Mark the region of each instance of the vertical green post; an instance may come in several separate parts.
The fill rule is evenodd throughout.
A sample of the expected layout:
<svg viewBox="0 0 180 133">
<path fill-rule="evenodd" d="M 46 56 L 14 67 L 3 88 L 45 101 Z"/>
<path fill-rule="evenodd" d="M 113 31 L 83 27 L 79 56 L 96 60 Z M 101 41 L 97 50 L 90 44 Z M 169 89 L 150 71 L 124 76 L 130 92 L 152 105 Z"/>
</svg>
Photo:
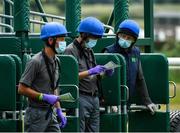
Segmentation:
<svg viewBox="0 0 180 133">
<path fill-rule="evenodd" d="M 114 0 L 114 18 L 115 22 L 114 20 L 115 24 L 115 33 L 118 29 L 118 27 L 121 22 L 129 17 L 128 15 L 129 9 L 128 10 L 129 7 L 128 0 Z"/>
<path fill-rule="evenodd" d="M 121 22 L 129 17 L 128 12 L 129 14 L 129 0 L 114 0 L 114 12 L 115 32 L 117 32 L 118 28 L 118 27 Z M 122 125 L 121 124 L 122 128 L 121 126 L 122 129 L 122 132 L 127 132 L 127 114 L 124 114 L 125 110 L 122 110 L 122 114 L 121 117 L 122 123 L 121 121 Z M 121 91 L 122 95 L 121 93 L 121 106 L 124 106 L 122 107 L 126 106 L 126 90 L 125 92 L 123 91 Z M 125 80 L 124 82 L 126 82 Z M 122 89 L 124 90 L 124 88 Z"/>
<path fill-rule="evenodd" d="M 70 37 L 74 38 L 75 37 L 77 36 L 77 29 L 81 19 L 81 0 L 66 0 L 66 27 L 69 32 L 71 32 Z"/>
<path fill-rule="evenodd" d="M 12 12 L 11 6 L 8 2 L 4 0 L 4 14 L 7 15 L 11 15 L 11 10 Z M 5 22 L 4 20 L 5 24 L 11 25 L 11 22 L 9 18 L 5 18 Z M 10 29 L 6 28 L 5 27 L 5 32 L 10 32 Z"/>
<path fill-rule="evenodd" d="M 16 34 L 17 37 L 19 37 L 20 43 L 22 50 L 22 55 L 25 52 L 29 52 L 27 51 L 29 47 L 28 38 L 28 34 L 30 27 L 29 14 L 30 16 L 30 7 L 29 0 L 14 0 L 14 30 Z"/>
<path fill-rule="evenodd" d="M 151 38 L 151 44 L 149 46 L 145 46 L 145 52 L 151 52 L 153 51 L 154 35 L 154 28 L 153 13 L 153 5 L 154 1 L 153 3 L 154 0 L 144 0 L 144 24 L 145 30 L 144 28 L 145 32 L 145 37 Z"/>
</svg>

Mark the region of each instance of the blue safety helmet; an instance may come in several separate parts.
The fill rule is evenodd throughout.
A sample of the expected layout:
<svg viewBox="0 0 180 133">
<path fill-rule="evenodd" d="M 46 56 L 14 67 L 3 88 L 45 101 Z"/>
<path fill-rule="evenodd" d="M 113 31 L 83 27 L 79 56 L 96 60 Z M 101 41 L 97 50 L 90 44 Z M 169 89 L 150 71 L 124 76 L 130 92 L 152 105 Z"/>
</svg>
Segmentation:
<svg viewBox="0 0 180 133">
<path fill-rule="evenodd" d="M 50 37 L 63 36 L 67 36 L 68 33 L 64 25 L 61 24 L 57 22 L 51 22 L 47 23 L 42 27 L 41 32 L 40 38 L 43 40 L 44 40 Z"/>
<path fill-rule="evenodd" d="M 102 37 L 104 32 L 104 30 L 103 23 L 101 22 L 97 19 L 93 17 L 88 17 L 84 19 L 83 19 L 80 24 L 78 28 L 78 32 L 81 33 L 88 33 L 90 34 L 98 37 Z"/>
<path fill-rule="evenodd" d="M 138 23 L 133 20 L 128 19 L 126 20 L 125 20 L 120 24 L 118 29 L 118 33 L 121 32 L 119 33 L 124 33 L 132 36 L 136 38 L 138 38 L 140 30 L 140 28 L 138 24 L 136 24 Z"/>
</svg>

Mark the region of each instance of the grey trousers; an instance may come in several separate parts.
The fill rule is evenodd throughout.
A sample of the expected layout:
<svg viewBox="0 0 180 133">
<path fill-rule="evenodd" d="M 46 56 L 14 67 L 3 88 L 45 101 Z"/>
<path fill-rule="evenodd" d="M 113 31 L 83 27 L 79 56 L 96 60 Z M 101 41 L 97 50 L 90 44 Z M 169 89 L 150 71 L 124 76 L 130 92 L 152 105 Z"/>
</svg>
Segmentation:
<svg viewBox="0 0 180 133">
<path fill-rule="evenodd" d="M 99 132 L 99 118 L 100 120 L 99 116 L 100 118 L 99 107 L 99 99 L 98 97 L 94 97 L 81 94 L 80 95 L 80 108 L 79 113 L 80 111 L 79 115 L 80 119 L 80 131 L 83 132 Z"/>
<path fill-rule="evenodd" d="M 59 123 L 57 121 L 55 114 L 55 112 L 54 112 L 50 115 L 49 116 L 47 120 L 45 120 L 46 112 L 47 114 L 47 109 L 37 108 L 28 107 L 26 110 L 25 114 L 24 123 L 25 132 L 60 132 Z"/>
</svg>

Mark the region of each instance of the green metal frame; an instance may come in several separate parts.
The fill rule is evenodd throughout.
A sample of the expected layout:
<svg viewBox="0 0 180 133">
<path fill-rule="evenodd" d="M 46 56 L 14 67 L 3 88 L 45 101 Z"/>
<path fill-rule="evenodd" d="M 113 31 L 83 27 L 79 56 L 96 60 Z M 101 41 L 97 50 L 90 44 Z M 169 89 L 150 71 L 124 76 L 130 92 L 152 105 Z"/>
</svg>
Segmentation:
<svg viewBox="0 0 180 133">
<path fill-rule="evenodd" d="M 7 15 L 11 15 L 12 13 L 11 5 L 7 2 L 4 0 L 3 0 L 4 6 L 4 14 Z M 5 19 L 5 24 L 11 25 L 11 23 L 10 19 L 6 18 Z M 5 32 L 10 32 L 10 29 L 6 28 L 5 27 Z"/>
</svg>

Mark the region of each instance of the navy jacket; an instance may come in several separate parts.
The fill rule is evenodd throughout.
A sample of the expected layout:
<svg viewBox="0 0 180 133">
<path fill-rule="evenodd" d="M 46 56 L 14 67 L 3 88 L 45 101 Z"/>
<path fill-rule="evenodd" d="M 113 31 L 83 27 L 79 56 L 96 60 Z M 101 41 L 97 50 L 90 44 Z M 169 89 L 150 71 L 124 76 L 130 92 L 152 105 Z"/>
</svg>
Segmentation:
<svg viewBox="0 0 180 133">
<path fill-rule="evenodd" d="M 114 44 L 107 47 L 103 50 L 103 52 L 114 53 L 118 53 L 124 56 L 126 61 L 127 67 L 127 85 L 129 89 L 130 97 L 129 102 L 132 102 L 131 99 L 133 96 L 137 94 L 138 95 L 141 97 L 141 102 L 146 105 L 152 103 L 148 93 L 147 88 L 143 74 L 141 65 L 140 56 L 140 52 L 139 48 L 134 46 L 130 48 L 126 51 L 117 44 Z"/>
</svg>

